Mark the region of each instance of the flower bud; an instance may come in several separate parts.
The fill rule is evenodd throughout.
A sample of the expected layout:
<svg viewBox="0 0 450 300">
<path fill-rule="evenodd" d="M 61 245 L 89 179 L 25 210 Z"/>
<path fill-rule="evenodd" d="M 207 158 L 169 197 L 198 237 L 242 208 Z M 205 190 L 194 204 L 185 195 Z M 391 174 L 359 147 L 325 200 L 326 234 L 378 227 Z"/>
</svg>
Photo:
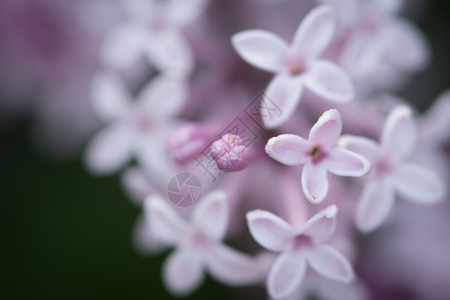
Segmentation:
<svg viewBox="0 0 450 300">
<path fill-rule="evenodd" d="M 250 150 L 244 142 L 239 136 L 231 134 L 225 134 L 221 139 L 216 141 L 211 145 L 210 149 L 210 153 L 211 157 L 215 160 L 219 169 L 225 172 L 234 172 L 243 170 L 248 164 L 250 160 Z"/>
<path fill-rule="evenodd" d="M 190 161 L 200 154 L 207 146 L 210 141 L 209 134 L 201 127 L 195 124 L 185 124 L 176 130 L 169 136 L 168 143 L 168 147 L 169 151 L 177 163 L 184 164 Z"/>
</svg>

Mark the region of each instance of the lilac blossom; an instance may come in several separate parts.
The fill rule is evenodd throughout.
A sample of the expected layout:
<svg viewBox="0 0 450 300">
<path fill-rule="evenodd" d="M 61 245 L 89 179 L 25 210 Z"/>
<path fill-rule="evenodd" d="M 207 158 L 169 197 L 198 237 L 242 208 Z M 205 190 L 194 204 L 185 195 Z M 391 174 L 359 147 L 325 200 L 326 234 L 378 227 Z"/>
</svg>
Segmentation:
<svg viewBox="0 0 450 300">
<path fill-rule="evenodd" d="M 131 96 L 121 80 L 112 73 L 102 72 L 94 76 L 92 91 L 94 109 L 103 120 L 109 123 L 107 127 L 99 132 L 88 145 L 86 156 L 86 165 L 93 173 L 104 174 L 113 173 L 119 169 L 134 156 L 141 160 L 155 152 L 155 143 L 166 143 L 156 135 L 167 121 L 167 117 L 173 116 L 181 109 L 187 93 L 186 87 L 182 81 L 161 77 L 155 79 L 147 84 L 140 93 L 136 100 L 132 101 Z"/>
<path fill-rule="evenodd" d="M 264 93 L 279 106 L 282 113 L 272 118 L 263 118 L 265 126 L 271 128 L 280 126 L 291 117 L 302 95 L 304 87 L 325 99 L 338 102 L 346 102 L 352 100 L 354 91 L 352 82 L 346 73 L 332 62 L 320 58 L 320 56 L 332 39 L 335 28 L 335 16 L 332 8 L 326 5 L 313 9 L 299 26 L 290 46 L 283 40 L 273 33 L 261 30 L 251 30 L 242 32 L 233 36 L 232 40 L 234 48 L 245 61 L 259 68 L 276 74 Z"/>
<path fill-rule="evenodd" d="M 258 261 L 223 244 L 222 240 L 225 235 L 228 225 L 229 214 L 226 196 L 222 191 L 215 191 L 204 197 L 192 213 L 190 223 L 183 219 L 162 199 L 156 196 L 150 197 L 146 202 L 146 211 L 152 231 L 160 242 L 169 246 L 175 246 L 176 250 L 168 257 L 163 267 L 163 278 L 168 290 L 177 295 L 185 295 L 190 293 L 202 283 L 205 269 L 218 280 L 227 284 L 238 286 L 258 283 L 264 276 L 263 265 L 259 266 Z"/>
<path fill-rule="evenodd" d="M 341 146 L 361 154 L 371 162 L 373 169 L 367 180 L 359 202 L 355 218 L 358 228 L 365 232 L 372 231 L 381 225 L 386 219 L 393 207 L 396 194 L 413 203 L 425 205 L 431 205 L 442 201 L 445 194 L 445 185 L 439 176 L 431 170 L 408 160 L 416 147 L 417 131 L 415 122 L 410 108 L 406 106 L 399 106 L 392 111 L 387 118 L 378 143 L 366 137 L 348 136 L 342 137 L 340 142 Z"/>
<path fill-rule="evenodd" d="M 100 53 L 101 60 L 107 65 L 113 66 L 122 69 L 131 67 L 139 57 L 145 56 L 153 67 L 160 71 L 177 75 L 190 73 L 194 62 L 191 48 L 181 30 L 198 16 L 204 8 L 207 2 L 206 0 L 174 0 L 166 1 L 150 0 L 146 1 L 132 0 L 122 0 L 121 3 L 128 15 L 128 19 L 114 27 L 106 37 Z"/>
<path fill-rule="evenodd" d="M 267 280 L 267 288 L 271 297 L 277 299 L 289 296 L 302 282 L 305 275 L 307 264 L 311 266 L 315 271 L 326 277 L 342 283 L 350 283 L 355 277 L 350 262 L 337 250 L 325 243 L 332 237 L 336 227 L 337 207 L 332 205 L 319 212 L 310 219 L 300 228 L 295 228 L 277 216 L 269 212 L 260 210 L 251 211 L 247 215 L 247 220 L 251 235 L 260 245 L 269 250 L 281 253 L 273 265 Z"/>
<path fill-rule="evenodd" d="M 269 156 L 282 163 L 289 166 L 296 166 L 303 165 L 301 181 L 304 193 L 308 200 L 314 203 L 319 203 L 323 201 L 327 194 L 328 190 L 328 172 L 341 176 L 348 176 L 357 177 L 362 176 L 368 173 L 370 169 L 370 164 L 365 158 L 354 152 L 343 149 L 337 147 L 338 140 L 341 134 L 342 128 L 342 121 L 341 116 L 338 111 L 333 109 L 325 112 L 311 129 L 308 140 L 296 135 L 288 134 L 283 134 L 277 137 L 271 138 L 266 145 L 266 151 Z"/>
</svg>

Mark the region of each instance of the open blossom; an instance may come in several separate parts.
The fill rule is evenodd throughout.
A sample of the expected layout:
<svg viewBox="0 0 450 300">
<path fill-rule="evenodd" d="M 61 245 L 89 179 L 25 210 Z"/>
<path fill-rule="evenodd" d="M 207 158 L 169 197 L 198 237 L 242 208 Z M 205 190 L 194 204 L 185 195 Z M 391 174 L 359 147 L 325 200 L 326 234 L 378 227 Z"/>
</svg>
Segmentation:
<svg viewBox="0 0 450 300">
<path fill-rule="evenodd" d="M 403 198 L 414 203 L 426 205 L 438 203 L 442 200 L 445 193 L 445 186 L 442 180 L 431 170 L 420 165 L 408 161 L 416 146 L 417 132 L 411 109 L 406 106 L 399 106 L 390 113 L 385 123 L 379 143 L 365 137 L 343 136 L 340 142 L 341 146 L 361 154 L 368 158 L 371 162 L 373 169 L 364 188 L 356 213 L 356 223 L 360 230 L 367 232 L 375 229 L 383 223 L 389 214 L 394 204 L 395 194 L 399 194 Z"/>
<path fill-rule="evenodd" d="M 113 74 L 105 72 L 97 74 L 94 78 L 92 92 L 94 109 L 103 120 L 109 122 L 106 128 L 100 131 L 93 139 L 88 146 L 85 161 L 88 168 L 93 172 L 99 174 L 113 173 L 119 169 L 135 155 L 138 159 L 143 159 L 156 151 L 155 143 L 166 143 L 158 135 L 158 131 L 162 129 L 163 125 L 168 122 L 168 117 L 175 115 L 182 107 L 187 94 L 187 89 L 184 82 L 172 79 L 161 77 L 156 78 L 146 85 L 134 101 L 125 87 L 123 82 Z"/>
<path fill-rule="evenodd" d="M 183 219 L 173 211 L 166 201 L 157 196 L 150 197 L 145 204 L 152 232 L 160 242 L 169 246 L 175 246 L 176 250 L 168 257 L 163 267 L 163 278 L 166 285 L 171 292 L 178 295 L 184 295 L 190 293 L 202 283 L 204 276 L 204 269 L 208 270 L 211 275 L 222 282 L 235 286 L 253 284 L 259 282 L 264 277 L 265 263 L 260 264 L 258 260 L 237 251 L 223 244 L 222 240 L 225 235 L 228 225 L 229 214 L 226 196 L 222 191 L 216 191 L 209 194 L 202 199 L 193 211 L 190 223 Z"/>
<path fill-rule="evenodd" d="M 290 46 L 281 38 L 270 32 L 259 30 L 244 31 L 233 36 L 232 41 L 235 49 L 241 57 L 249 63 L 259 68 L 276 74 L 264 93 L 281 109 L 282 113 L 271 118 L 263 118 L 265 126 L 269 128 L 278 127 L 288 120 L 293 113 L 301 97 L 304 88 L 307 88 L 319 96 L 328 100 L 339 102 L 344 102 L 352 100 L 354 92 L 352 82 L 346 73 L 330 61 L 321 59 L 320 56 L 332 39 L 335 28 L 335 19 L 334 12 L 330 6 L 326 5 L 313 9 L 300 24 Z"/>
<path fill-rule="evenodd" d="M 281 253 L 273 265 L 267 280 L 267 288 L 271 297 L 277 299 L 287 297 L 297 289 L 303 281 L 308 264 L 317 272 L 326 277 L 342 283 L 350 283 L 355 277 L 350 263 L 338 250 L 326 244 L 332 236 L 336 228 L 337 207 L 332 205 L 319 212 L 310 219 L 300 228 L 295 228 L 277 216 L 269 212 L 260 210 L 251 211 L 247 215 L 247 220 L 251 235 L 260 245 L 269 250 Z"/>
<path fill-rule="evenodd" d="M 193 67 L 193 53 L 181 30 L 185 26 L 197 17 L 204 8 L 207 1 L 203 0 L 173 0 L 167 1 L 149 0 L 145 1 L 131 0 L 121 0 L 129 19 L 125 22 L 116 26 L 110 31 L 105 40 L 100 54 L 102 60 L 105 64 L 120 68 L 127 68 L 133 65 L 139 57 L 146 56 L 151 65 L 160 71 L 166 73 L 187 74 Z"/>
<path fill-rule="evenodd" d="M 319 203 L 323 201 L 327 194 L 328 190 L 328 172 L 341 176 L 348 176 L 357 177 L 362 176 L 369 172 L 370 168 L 370 163 L 362 156 L 351 151 L 337 147 L 338 140 L 341 134 L 342 128 L 342 121 L 341 116 L 337 110 L 332 109 L 323 113 L 317 122 L 311 129 L 308 140 L 296 135 L 288 134 L 283 134 L 270 139 L 266 145 L 266 153 L 274 159 L 286 165 L 293 166 L 298 166 L 303 165 L 301 181 L 304 193 L 308 200 L 314 203 Z"/>
</svg>

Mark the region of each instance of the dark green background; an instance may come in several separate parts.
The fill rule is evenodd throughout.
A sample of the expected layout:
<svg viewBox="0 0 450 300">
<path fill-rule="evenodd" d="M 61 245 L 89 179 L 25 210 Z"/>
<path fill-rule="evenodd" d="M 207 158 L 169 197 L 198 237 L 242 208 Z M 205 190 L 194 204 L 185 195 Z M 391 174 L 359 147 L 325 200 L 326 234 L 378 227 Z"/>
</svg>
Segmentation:
<svg viewBox="0 0 450 300">
<path fill-rule="evenodd" d="M 40 156 L 30 144 L 28 120 L 23 119 L 7 131 L 0 133 L 0 158 L 1 190 L 0 195 L 1 269 L 0 299 L 170 299 L 161 282 L 160 271 L 165 255 L 154 257 L 143 257 L 136 253 L 132 247 L 131 236 L 134 223 L 139 213 L 138 209 L 130 203 L 121 190 L 118 177 L 97 178 L 90 175 L 83 169 L 79 159 L 71 163 L 52 162 Z M 443 90 L 450 87 L 450 4 L 448 0 L 429 1 L 429 6 L 416 21 L 430 39 L 434 54 L 434 59 L 430 68 L 416 78 L 410 88 L 401 93 L 415 101 L 422 110 Z M 208 279 L 205 285 L 188 299 L 234 299 L 238 295 L 245 299 L 246 289 L 229 289 Z"/>
</svg>

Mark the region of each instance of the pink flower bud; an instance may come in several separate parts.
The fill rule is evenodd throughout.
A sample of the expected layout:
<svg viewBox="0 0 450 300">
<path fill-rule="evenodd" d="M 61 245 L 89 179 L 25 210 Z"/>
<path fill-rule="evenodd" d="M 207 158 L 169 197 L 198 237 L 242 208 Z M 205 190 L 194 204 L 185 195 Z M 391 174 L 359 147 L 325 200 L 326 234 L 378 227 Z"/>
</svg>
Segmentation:
<svg viewBox="0 0 450 300">
<path fill-rule="evenodd" d="M 234 172 L 243 170 L 248 164 L 250 159 L 250 153 L 249 149 L 244 142 L 239 136 L 231 134 L 225 134 L 221 139 L 216 141 L 211 145 L 210 152 L 211 157 L 215 160 L 218 166 L 222 171 L 229 172 Z"/>
<path fill-rule="evenodd" d="M 176 130 L 169 136 L 168 143 L 168 147 L 169 151 L 177 163 L 184 164 L 188 162 L 200 154 L 207 146 L 210 141 L 209 134 L 201 127 L 197 125 L 193 124 L 185 124 Z"/>
</svg>

